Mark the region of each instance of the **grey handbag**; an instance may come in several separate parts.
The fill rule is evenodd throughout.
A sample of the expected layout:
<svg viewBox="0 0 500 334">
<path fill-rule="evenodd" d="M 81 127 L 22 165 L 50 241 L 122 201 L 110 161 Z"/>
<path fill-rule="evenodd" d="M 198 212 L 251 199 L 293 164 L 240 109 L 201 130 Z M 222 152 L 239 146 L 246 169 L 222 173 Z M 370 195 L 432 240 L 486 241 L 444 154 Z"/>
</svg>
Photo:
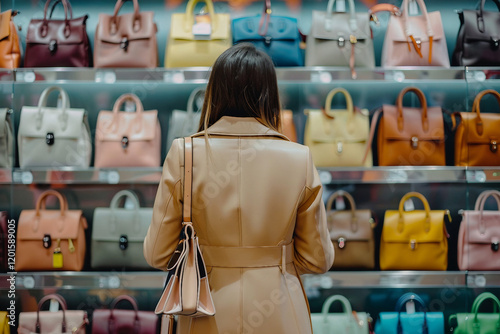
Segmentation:
<svg viewBox="0 0 500 334">
<path fill-rule="evenodd" d="M 153 208 L 141 208 L 138 197 L 134 192 L 127 190 L 122 190 L 115 194 L 112 200 L 109 208 L 96 208 L 94 212 L 91 242 L 91 267 L 95 269 L 103 268 L 110 269 L 150 269 L 143 255 L 143 242 L 152 219 L 153 212 Z M 119 207 L 119 203 L 122 198 L 131 202 L 133 209 Z"/>
<path fill-rule="evenodd" d="M 11 168 L 13 160 L 13 139 L 11 119 L 11 111 L 3 107 L 0 111 L 0 168 Z"/>
<path fill-rule="evenodd" d="M 333 12 L 333 7 L 336 0 L 329 0 L 326 12 L 320 11 L 313 11 L 311 31 L 307 39 L 305 62 L 305 66 L 343 66 L 350 67 L 353 78 L 356 78 L 355 67 L 375 68 L 375 64 L 374 49 L 369 22 L 369 17 L 368 13 L 355 13 L 354 0 L 349 0 L 349 13 L 337 12 Z"/>
<path fill-rule="evenodd" d="M 201 113 L 200 112 L 205 92 L 205 87 L 200 87 L 193 90 L 189 97 L 187 105 L 187 111 L 179 110 L 173 110 L 170 120 L 167 135 L 167 153 L 176 137 L 177 138 L 181 138 L 186 137 L 198 132 Z M 196 113 L 193 107 L 196 102 Z M 201 104 L 199 103 L 199 99 L 201 99 Z"/>
<path fill-rule="evenodd" d="M 92 149 L 87 114 L 84 109 L 70 108 L 69 97 L 65 90 L 55 85 L 44 90 L 41 95 L 38 106 L 22 106 L 18 135 L 19 161 L 21 167 L 57 167 L 68 166 L 84 168 L 89 167 L 91 158 Z M 59 92 L 60 107 L 46 107 L 48 96 L 55 91 Z"/>
</svg>

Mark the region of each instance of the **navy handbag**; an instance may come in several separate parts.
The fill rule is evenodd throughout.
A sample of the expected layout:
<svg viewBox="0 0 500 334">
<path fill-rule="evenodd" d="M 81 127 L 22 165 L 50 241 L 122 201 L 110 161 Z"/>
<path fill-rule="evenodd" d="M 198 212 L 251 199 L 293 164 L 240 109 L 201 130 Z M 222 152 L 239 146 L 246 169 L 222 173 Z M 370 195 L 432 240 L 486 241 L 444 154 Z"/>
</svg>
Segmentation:
<svg viewBox="0 0 500 334">
<path fill-rule="evenodd" d="M 379 314 L 379 318 L 375 326 L 375 333 L 392 334 L 444 334 L 445 329 L 444 322 L 444 316 L 442 312 L 426 312 L 423 300 L 417 294 L 409 292 L 405 294 L 398 299 L 396 306 L 396 312 L 382 312 Z M 420 306 L 420 312 L 410 313 L 402 312 L 407 302 L 413 301 L 416 309 Z"/>
<path fill-rule="evenodd" d="M 246 17 L 234 19 L 232 23 L 233 44 L 248 42 L 253 44 L 259 49 L 267 53 L 271 57 L 276 67 L 281 67 L 304 66 L 304 51 L 301 47 L 301 37 L 298 26 L 297 20 L 294 18 L 279 16 L 271 16 L 271 4 L 270 0 L 266 0 L 263 13 L 252 17 Z"/>
</svg>

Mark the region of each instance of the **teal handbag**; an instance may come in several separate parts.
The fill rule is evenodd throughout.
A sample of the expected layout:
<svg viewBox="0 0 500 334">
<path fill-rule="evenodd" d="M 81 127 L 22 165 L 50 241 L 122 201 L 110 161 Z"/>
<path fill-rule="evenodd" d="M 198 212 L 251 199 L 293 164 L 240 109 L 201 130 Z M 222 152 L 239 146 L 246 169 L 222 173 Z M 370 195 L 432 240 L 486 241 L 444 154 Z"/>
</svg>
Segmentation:
<svg viewBox="0 0 500 334">
<path fill-rule="evenodd" d="M 461 313 L 450 316 L 449 321 L 451 327 L 453 323 L 457 325 L 454 331 L 455 334 L 500 334 L 500 301 L 496 296 L 488 292 L 484 292 L 475 299 L 473 304 L 471 313 Z M 488 299 L 494 300 L 494 313 L 478 313 L 481 304 Z"/>
</svg>

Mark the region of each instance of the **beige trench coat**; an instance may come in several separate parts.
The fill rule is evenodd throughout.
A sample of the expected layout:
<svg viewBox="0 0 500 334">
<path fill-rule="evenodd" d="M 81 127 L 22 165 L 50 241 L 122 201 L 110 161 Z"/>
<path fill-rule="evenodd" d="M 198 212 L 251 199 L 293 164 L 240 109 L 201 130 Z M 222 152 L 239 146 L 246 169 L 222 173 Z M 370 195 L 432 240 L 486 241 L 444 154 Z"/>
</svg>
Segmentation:
<svg viewBox="0 0 500 334">
<path fill-rule="evenodd" d="M 198 318 L 180 317 L 176 333 L 267 334 L 304 334 L 311 333 L 310 311 L 299 275 L 306 273 L 324 273 L 333 265 L 334 252 L 327 229 L 324 205 L 322 201 L 322 186 L 307 147 L 291 142 L 284 136 L 268 128 L 253 118 L 223 117 L 208 129 L 210 150 L 206 150 L 204 133 L 193 135 L 193 222 L 206 262 L 209 280 L 216 311 L 216 316 Z M 144 256 L 151 266 L 164 270 L 178 242 L 182 222 L 183 139 L 177 139 L 166 157 L 154 207 L 153 219 L 144 243 Z"/>
</svg>

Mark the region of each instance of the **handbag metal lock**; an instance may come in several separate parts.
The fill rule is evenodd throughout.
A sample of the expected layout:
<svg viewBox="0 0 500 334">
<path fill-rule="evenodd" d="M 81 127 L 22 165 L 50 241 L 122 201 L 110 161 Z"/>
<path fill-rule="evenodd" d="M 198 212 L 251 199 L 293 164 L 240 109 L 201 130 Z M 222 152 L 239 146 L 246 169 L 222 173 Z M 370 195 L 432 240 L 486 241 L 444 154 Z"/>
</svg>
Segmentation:
<svg viewBox="0 0 500 334">
<path fill-rule="evenodd" d="M 500 39 L 496 39 L 492 37 L 490 37 L 491 47 L 492 50 L 498 50 L 500 45 Z"/>
<path fill-rule="evenodd" d="M 418 149 L 419 139 L 415 136 L 411 138 L 411 145 L 413 149 Z"/>
<path fill-rule="evenodd" d="M 494 153 L 496 153 L 498 149 L 498 145 L 497 140 L 492 139 L 490 142 L 490 151 Z"/>
<path fill-rule="evenodd" d="M 122 147 L 124 149 L 126 149 L 127 148 L 129 144 L 129 140 L 127 136 L 124 136 L 121 141 Z"/>
<path fill-rule="evenodd" d="M 499 249 L 499 242 L 497 241 L 495 241 L 491 243 L 491 250 L 495 252 L 497 252 Z"/>
<path fill-rule="evenodd" d="M 410 239 L 410 247 L 412 251 L 416 250 L 416 244 L 417 244 L 416 240 L 412 239 L 411 241 Z"/>
<path fill-rule="evenodd" d="M 340 36 L 338 40 L 338 46 L 342 48 L 343 47 L 345 46 L 345 38 L 341 36 Z"/>
<path fill-rule="evenodd" d="M 55 138 L 54 133 L 50 132 L 46 134 L 46 143 L 47 145 L 52 146 L 54 144 L 55 140 Z"/>
<path fill-rule="evenodd" d="M 337 144 L 337 151 L 339 154 L 343 152 L 343 143 L 342 141 L 338 141 Z"/>
<path fill-rule="evenodd" d="M 122 36 L 122 39 L 120 43 L 120 48 L 126 52 L 127 52 L 129 44 L 129 40 L 128 39 L 125 35 L 123 38 Z"/>
<path fill-rule="evenodd" d="M 48 47 L 51 54 L 51 55 L 55 54 L 55 53 L 57 50 L 57 40 L 51 40 Z"/>
<path fill-rule="evenodd" d="M 338 245 L 339 249 L 341 249 L 345 248 L 346 239 L 342 237 L 341 237 L 336 241 L 338 241 Z"/>
<path fill-rule="evenodd" d="M 43 242 L 43 246 L 45 249 L 49 249 L 51 247 L 52 243 L 51 237 L 50 234 L 45 234 L 42 240 Z"/>
<path fill-rule="evenodd" d="M 119 246 L 121 250 L 126 250 L 128 247 L 128 239 L 127 235 L 121 235 L 119 239 Z"/>
<path fill-rule="evenodd" d="M 271 36 L 265 36 L 264 38 L 264 42 L 266 46 L 270 46 L 272 38 Z"/>
</svg>

